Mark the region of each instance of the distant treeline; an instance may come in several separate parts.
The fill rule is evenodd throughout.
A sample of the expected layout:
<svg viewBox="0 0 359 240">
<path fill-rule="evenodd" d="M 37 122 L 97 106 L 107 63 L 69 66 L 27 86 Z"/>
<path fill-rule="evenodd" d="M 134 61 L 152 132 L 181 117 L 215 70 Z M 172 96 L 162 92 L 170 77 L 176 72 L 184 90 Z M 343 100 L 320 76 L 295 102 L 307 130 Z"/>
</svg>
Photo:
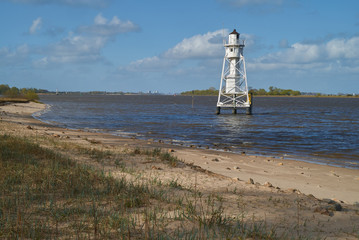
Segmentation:
<svg viewBox="0 0 359 240">
<path fill-rule="evenodd" d="M 260 89 L 252 89 L 248 92 L 253 93 L 253 95 L 267 95 L 292 96 L 297 96 L 301 95 L 301 92 L 299 91 L 294 90 L 290 89 L 283 89 L 271 86 L 270 86 L 268 91 L 262 88 Z"/>
<path fill-rule="evenodd" d="M 32 88 L 24 88 L 20 89 L 16 87 L 10 87 L 9 85 L 1 84 L 0 87 L 0 95 L 1 95 L 7 98 L 21 98 L 26 99 L 31 101 L 38 100 L 39 98 L 37 93 L 41 92 L 42 91 L 47 91 L 45 90 L 40 90 Z"/>
<path fill-rule="evenodd" d="M 278 95 L 297 96 L 302 94 L 300 93 L 302 92 L 289 89 L 282 89 L 271 86 L 267 92 L 264 88 L 258 89 L 252 89 L 248 92 L 253 93 L 253 95 Z M 218 95 L 218 90 L 213 87 L 210 88 L 205 90 L 195 90 L 182 92 L 181 95 Z"/>
<path fill-rule="evenodd" d="M 210 88 L 206 90 L 195 90 L 182 92 L 181 95 L 200 95 L 204 96 L 213 95 L 218 95 L 218 90 L 217 90 L 213 87 Z"/>
</svg>

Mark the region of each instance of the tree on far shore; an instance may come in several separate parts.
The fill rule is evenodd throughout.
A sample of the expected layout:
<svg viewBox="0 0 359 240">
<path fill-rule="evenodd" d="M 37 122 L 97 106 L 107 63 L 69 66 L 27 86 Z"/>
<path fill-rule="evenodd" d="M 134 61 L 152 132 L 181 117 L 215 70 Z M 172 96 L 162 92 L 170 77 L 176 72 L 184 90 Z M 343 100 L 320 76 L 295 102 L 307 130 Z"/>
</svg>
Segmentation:
<svg viewBox="0 0 359 240">
<path fill-rule="evenodd" d="M 26 99 L 31 101 L 36 100 L 40 99 L 39 98 L 37 93 L 36 93 L 34 89 L 27 89 L 23 88 L 22 90 L 21 88 L 21 95 L 25 97 Z"/>
<path fill-rule="evenodd" d="M 14 87 L 13 87 L 9 89 L 3 94 L 7 97 L 12 98 L 16 98 L 20 97 L 20 92 L 18 88 Z"/>
<path fill-rule="evenodd" d="M 202 90 L 195 90 L 182 92 L 181 95 L 200 95 L 205 96 L 214 95 L 218 95 L 218 90 L 217 90 L 213 87 L 208 88 L 210 89 Z"/>
<path fill-rule="evenodd" d="M 8 85 L 2 84 L 0 86 L 0 95 L 2 95 L 8 98 L 24 98 L 30 101 L 38 100 L 39 98 L 36 92 L 36 89 L 30 88 L 29 89 L 27 88 L 18 89 L 17 87 L 11 87 L 11 89 Z"/>
<path fill-rule="evenodd" d="M 248 92 L 253 93 L 253 95 L 263 95 L 286 96 L 296 96 L 301 95 L 301 92 L 299 91 L 294 90 L 290 89 L 283 89 L 271 86 L 270 86 L 268 91 L 267 91 L 264 89 L 252 89 Z"/>
<path fill-rule="evenodd" d="M 268 91 L 262 88 L 258 89 L 251 89 L 248 91 L 254 95 L 262 95 L 289 96 L 296 96 L 301 95 L 301 92 L 299 91 L 294 90 L 290 89 L 283 89 L 271 86 L 270 86 Z M 213 87 L 210 88 L 206 90 L 195 90 L 182 92 L 181 95 L 218 95 L 218 90 Z"/>
<path fill-rule="evenodd" d="M 1 84 L 0 87 L 0 95 L 2 95 L 11 88 L 7 85 L 3 84 Z"/>
</svg>

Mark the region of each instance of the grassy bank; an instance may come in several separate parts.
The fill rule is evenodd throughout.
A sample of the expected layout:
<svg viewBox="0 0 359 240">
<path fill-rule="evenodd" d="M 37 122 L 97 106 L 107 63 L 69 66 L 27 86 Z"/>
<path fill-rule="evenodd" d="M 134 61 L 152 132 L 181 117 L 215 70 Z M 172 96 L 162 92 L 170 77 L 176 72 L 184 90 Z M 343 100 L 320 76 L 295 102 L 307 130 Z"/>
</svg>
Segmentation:
<svg viewBox="0 0 359 240">
<path fill-rule="evenodd" d="M 135 149 L 122 154 L 114 153 L 107 150 L 99 150 L 77 146 L 62 145 L 53 141 L 57 147 L 73 154 L 91 158 L 98 163 L 108 162 L 116 166 L 124 174 L 113 177 L 111 173 L 92 166 L 77 163 L 67 156 L 36 144 L 30 139 L 4 135 L 0 135 L 0 238 L 12 239 L 19 238 L 44 239 L 62 238 L 93 239 L 192 239 L 244 239 L 249 236 L 258 239 L 277 239 L 276 229 L 269 229 L 260 223 L 256 222 L 244 222 L 242 214 L 237 217 L 229 217 L 224 214 L 222 198 L 216 194 L 203 194 L 194 187 L 186 189 L 175 179 L 165 182 L 155 178 L 148 179 L 141 177 L 141 173 L 123 163 L 124 157 L 142 156 L 147 161 L 160 162 L 171 167 L 181 167 L 182 163 L 169 153 L 165 153 L 158 149 L 147 150 Z M 238 208 L 244 208 L 239 203 Z"/>
<path fill-rule="evenodd" d="M 28 103 L 29 101 L 28 99 L 22 98 L 10 98 L 0 97 L 0 104 L 9 103 Z"/>
</svg>

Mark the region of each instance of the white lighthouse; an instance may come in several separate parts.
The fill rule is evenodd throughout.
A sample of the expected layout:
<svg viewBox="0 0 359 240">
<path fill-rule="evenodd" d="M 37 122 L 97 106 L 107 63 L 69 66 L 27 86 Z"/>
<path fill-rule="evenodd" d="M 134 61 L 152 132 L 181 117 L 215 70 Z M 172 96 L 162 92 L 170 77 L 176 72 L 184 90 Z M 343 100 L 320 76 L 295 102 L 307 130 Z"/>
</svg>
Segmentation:
<svg viewBox="0 0 359 240">
<path fill-rule="evenodd" d="M 220 113 L 221 108 L 226 108 L 231 109 L 234 114 L 237 112 L 237 108 L 247 108 L 247 114 L 251 114 L 251 96 L 248 92 L 248 89 L 246 73 L 245 62 L 243 54 L 244 42 L 243 40 L 240 40 L 240 34 L 234 28 L 234 32 L 230 33 L 228 39 L 228 43 L 224 44 L 225 49 L 225 53 L 222 70 L 219 93 L 217 105 L 217 114 L 221 114 Z"/>
</svg>

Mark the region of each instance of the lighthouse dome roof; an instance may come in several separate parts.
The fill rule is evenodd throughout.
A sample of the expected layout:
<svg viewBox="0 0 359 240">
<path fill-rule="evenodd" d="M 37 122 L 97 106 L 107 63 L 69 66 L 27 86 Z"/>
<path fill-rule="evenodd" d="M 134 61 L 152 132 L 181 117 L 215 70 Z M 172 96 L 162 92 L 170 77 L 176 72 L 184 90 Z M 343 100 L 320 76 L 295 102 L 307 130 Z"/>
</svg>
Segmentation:
<svg viewBox="0 0 359 240">
<path fill-rule="evenodd" d="M 239 35 L 239 34 L 236 30 L 235 28 L 232 33 L 229 34 L 234 34 Z"/>
</svg>

